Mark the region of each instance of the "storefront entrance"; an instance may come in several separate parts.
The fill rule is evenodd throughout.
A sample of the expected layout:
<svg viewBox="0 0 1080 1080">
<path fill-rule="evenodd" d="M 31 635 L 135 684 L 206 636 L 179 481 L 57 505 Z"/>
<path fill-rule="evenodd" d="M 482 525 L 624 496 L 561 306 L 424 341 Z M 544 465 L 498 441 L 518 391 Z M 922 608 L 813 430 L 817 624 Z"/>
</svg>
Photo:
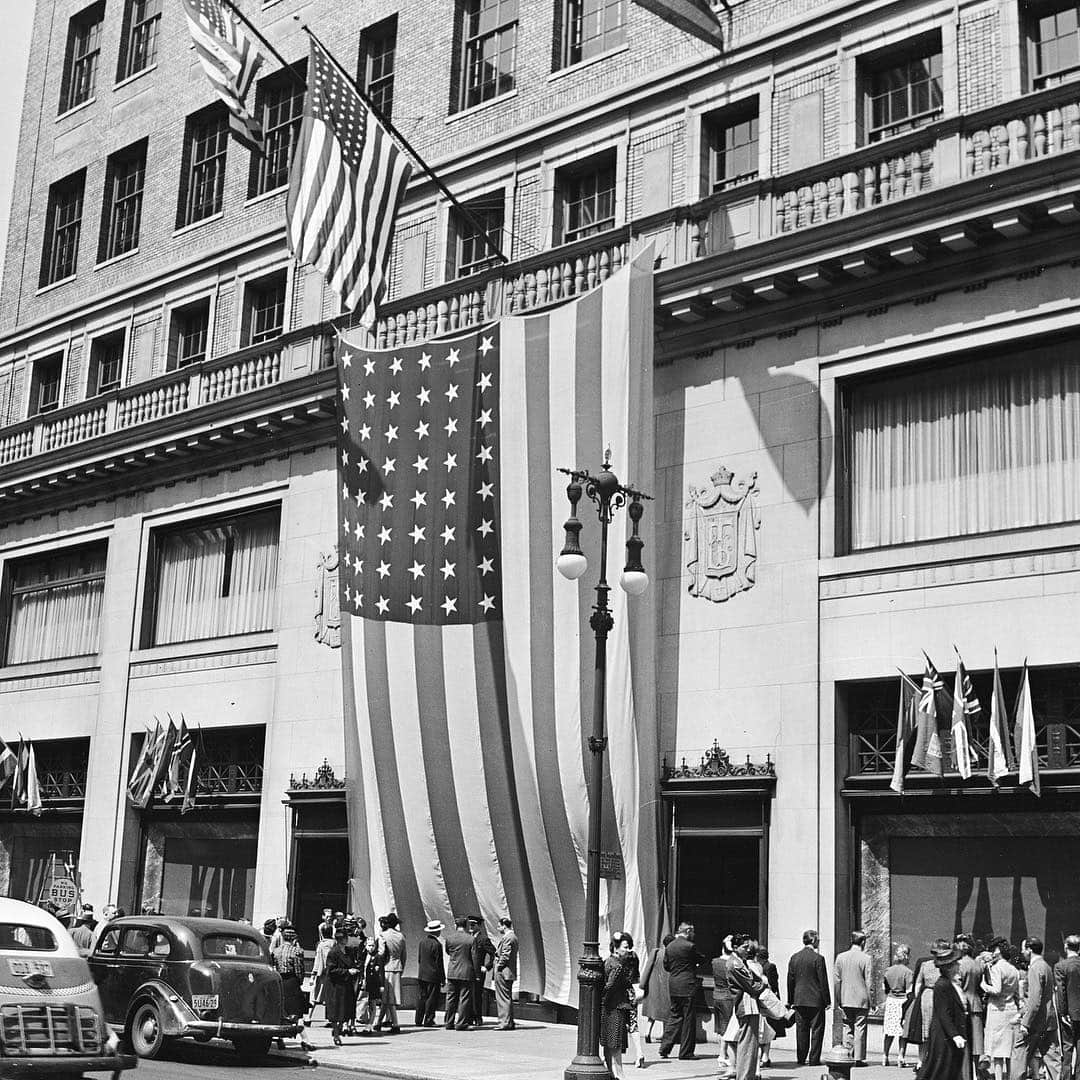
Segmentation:
<svg viewBox="0 0 1080 1080">
<path fill-rule="evenodd" d="M 301 942 L 310 948 L 309 937 L 315 944 L 314 937 L 324 909 L 328 908 L 334 911 L 347 911 L 348 905 L 349 846 L 347 836 L 299 836 L 295 843 L 294 884 L 291 917 L 298 930 Z"/>
</svg>

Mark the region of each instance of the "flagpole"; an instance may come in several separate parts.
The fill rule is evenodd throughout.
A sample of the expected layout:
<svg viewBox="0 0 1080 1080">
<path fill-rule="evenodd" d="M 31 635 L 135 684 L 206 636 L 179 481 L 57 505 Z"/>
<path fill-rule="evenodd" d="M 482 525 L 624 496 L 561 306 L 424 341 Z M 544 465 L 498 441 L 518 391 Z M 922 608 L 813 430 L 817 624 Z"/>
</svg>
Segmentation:
<svg viewBox="0 0 1080 1080">
<path fill-rule="evenodd" d="M 220 0 L 224 5 L 230 9 L 233 13 L 262 43 L 283 68 L 288 71 L 299 84 L 306 90 L 307 83 L 304 77 L 294 65 L 284 59 L 280 53 L 265 36 L 244 14 L 231 0 Z"/>
</svg>

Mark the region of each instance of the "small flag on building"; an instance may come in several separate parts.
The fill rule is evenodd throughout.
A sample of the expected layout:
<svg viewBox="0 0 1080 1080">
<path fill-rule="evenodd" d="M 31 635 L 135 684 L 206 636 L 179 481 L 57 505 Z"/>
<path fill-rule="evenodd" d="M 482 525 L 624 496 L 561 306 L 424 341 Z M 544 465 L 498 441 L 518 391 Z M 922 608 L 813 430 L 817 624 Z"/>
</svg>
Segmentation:
<svg viewBox="0 0 1080 1080">
<path fill-rule="evenodd" d="M 996 648 L 995 650 L 994 682 L 991 705 L 989 731 L 987 776 L 993 786 L 998 788 L 1000 777 L 1017 769 L 1009 731 L 1008 718 L 1001 681 Z"/>
<path fill-rule="evenodd" d="M 720 49 L 723 44 L 722 26 L 709 0 L 636 0 L 638 5 L 652 12 L 685 32 L 694 36 Z"/>
<path fill-rule="evenodd" d="M 147 729 L 138 758 L 129 778 L 128 795 L 131 805 L 138 809 L 143 809 L 149 804 L 150 792 L 149 784 L 155 754 L 162 737 L 162 730 L 160 721 L 155 720 L 156 726 L 153 732 Z"/>
<path fill-rule="evenodd" d="M 25 786 L 25 802 L 27 810 L 35 816 L 40 816 L 43 811 L 43 806 L 40 789 L 40 784 L 37 771 L 35 750 L 32 741 L 28 744 Z"/>
<path fill-rule="evenodd" d="M 9 746 L 0 739 L 0 791 L 15 774 L 17 769 L 17 758 Z"/>
<path fill-rule="evenodd" d="M 185 784 L 190 764 L 194 754 L 195 742 L 182 715 L 179 727 L 171 752 L 168 765 L 165 801 L 170 801 L 175 798 L 183 796 L 185 791 Z"/>
<path fill-rule="evenodd" d="M 895 764 L 890 788 L 898 794 L 904 794 L 904 780 L 911 766 L 917 738 L 920 696 L 919 686 L 901 671 L 900 676 L 900 695 L 897 724 Z"/>
<path fill-rule="evenodd" d="M 395 217 L 413 169 L 408 160 L 324 49 L 313 39 L 308 70 L 309 84 L 298 146 L 291 167 L 286 211 L 289 245 L 297 260 L 316 266 L 339 297 L 345 310 L 357 313 L 361 325 L 369 328 L 375 321 L 375 306 L 382 294 Z"/>
<path fill-rule="evenodd" d="M 940 674 L 924 652 L 926 663 L 917 715 L 917 729 L 915 745 L 912 756 L 912 765 L 943 777 L 944 771 L 943 754 L 938 724 L 937 695 L 944 689 Z"/>
<path fill-rule="evenodd" d="M 958 651 L 954 646 L 957 656 L 957 668 L 954 685 L 951 733 L 952 741 L 953 763 L 963 779 L 968 779 L 972 774 L 973 753 L 970 741 L 970 725 L 979 715 L 981 711 L 972 683 Z"/>
<path fill-rule="evenodd" d="M 244 101 L 263 59 L 231 6 L 221 0 L 182 0 L 193 43 L 203 68 L 215 91 L 228 108 L 230 129 L 239 142 L 259 154 L 264 151 L 264 138 L 260 122 L 248 109 Z"/>
<path fill-rule="evenodd" d="M 1018 756 L 1019 784 L 1028 786 L 1036 796 L 1040 796 L 1040 783 L 1034 719 L 1031 700 L 1028 666 L 1025 658 L 1020 689 L 1015 712 L 1014 725 L 1014 738 Z"/>
</svg>

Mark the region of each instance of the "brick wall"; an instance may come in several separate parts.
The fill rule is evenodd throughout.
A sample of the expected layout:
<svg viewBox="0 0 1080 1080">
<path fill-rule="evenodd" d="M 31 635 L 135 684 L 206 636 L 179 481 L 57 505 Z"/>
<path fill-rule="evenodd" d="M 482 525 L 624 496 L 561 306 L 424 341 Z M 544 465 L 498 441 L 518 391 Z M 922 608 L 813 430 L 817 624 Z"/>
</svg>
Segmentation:
<svg viewBox="0 0 1080 1080">
<path fill-rule="evenodd" d="M 649 152 L 664 147 L 671 147 L 671 175 L 673 183 L 668 198 L 669 204 L 676 196 L 676 192 L 681 193 L 685 164 L 685 144 L 686 134 L 685 125 L 681 117 L 678 121 L 657 130 L 651 130 L 644 134 L 631 137 L 628 154 L 627 173 L 627 218 L 631 220 L 644 214 L 657 211 L 658 207 L 644 206 L 644 159 Z"/>
<path fill-rule="evenodd" d="M 792 146 L 793 133 L 789 121 L 789 110 L 793 101 L 820 92 L 822 96 L 822 120 L 823 156 L 827 158 L 839 154 L 840 89 L 838 79 L 838 67 L 834 64 L 828 64 L 809 71 L 800 71 L 777 80 L 774 91 L 772 117 L 772 171 L 775 176 L 787 172 Z"/>
<path fill-rule="evenodd" d="M 960 106 L 962 113 L 994 105 L 1002 99 L 1002 58 L 1000 15 L 996 6 L 969 13 L 961 18 L 958 33 L 958 51 L 961 59 L 960 76 Z"/>
</svg>

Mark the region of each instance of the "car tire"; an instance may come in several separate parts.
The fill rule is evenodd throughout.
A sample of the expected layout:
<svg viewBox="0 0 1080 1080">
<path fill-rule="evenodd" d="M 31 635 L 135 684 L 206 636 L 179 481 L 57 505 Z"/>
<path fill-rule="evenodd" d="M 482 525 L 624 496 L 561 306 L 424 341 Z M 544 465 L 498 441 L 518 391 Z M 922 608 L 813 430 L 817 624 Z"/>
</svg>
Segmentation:
<svg viewBox="0 0 1080 1080">
<path fill-rule="evenodd" d="M 163 1030 L 160 1015 L 156 1006 L 149 1002 L 144 1002 L 135 1007 L 128 1025 L 127 1038 L 134 1053 L 140 1058 L 154 1059 L 160 1056 L 166 1042 L 166 1037 Z"/>
<path fill-rule="evenodd" d="M 272 1043 L 272 1037 L 267 1035 L 251 1035 L 232 1039 L 234 1046 L 239 1055 L 248 1058 L 258 1058 L 265 1057 L 268 1053 Z"/>
</svg>

